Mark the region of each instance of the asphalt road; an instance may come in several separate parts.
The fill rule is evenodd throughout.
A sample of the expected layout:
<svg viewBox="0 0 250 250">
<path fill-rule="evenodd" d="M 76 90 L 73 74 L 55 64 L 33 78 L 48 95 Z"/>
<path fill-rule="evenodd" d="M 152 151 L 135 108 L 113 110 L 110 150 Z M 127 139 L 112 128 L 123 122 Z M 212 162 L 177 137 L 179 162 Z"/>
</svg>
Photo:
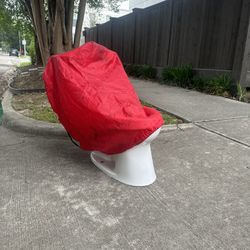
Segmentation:
<svg viewBox="0 0 250 250">
<path fill-rule="evenodd" d="M 4 55 L 0 54 L 0 82 L 2 79 L 2 75 L 11 67 L 16 64 L 19 63 L 20 59 L 16 57 L 11 57 L 7 55 Z M 1 82 L 0 83 L 0 123 L 1 125 L 1 120 L 3 112 L 2 109 L 1 100 L 2 92 L 4 91 L 2 87 Z"/>
<path fill-rule="evenodd" d="M 1 54 L 0 55 L 0 99 L 2 95 L 6 86 L 5 87 L 6 81 L 5 77 L 3 78 L 5 72 L 12 67 L 22 62 L 29 62 L 30 60 L 30 58 L 29 57 L 21 58 L 18 57 Z M 7 77 L 8 79 L 8 76 Z"/>
<path fill-rule="evenodd" d="M 1 76 L 4 72 L 5 72 L 12 66 L 20 62 L 21 60 L 20 58 L 11 56 L 11 57 L 7 55 L 0 55 L 0 78 Z"/>
</svg>

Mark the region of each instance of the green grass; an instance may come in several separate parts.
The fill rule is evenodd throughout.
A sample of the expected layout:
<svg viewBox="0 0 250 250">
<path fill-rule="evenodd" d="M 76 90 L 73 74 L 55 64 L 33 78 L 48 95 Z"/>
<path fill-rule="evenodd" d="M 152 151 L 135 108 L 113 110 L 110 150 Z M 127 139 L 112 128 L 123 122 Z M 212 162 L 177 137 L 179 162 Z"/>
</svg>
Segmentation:
<svg viewBox="0 0 250 250">
<path fill-rule="evenodd" d="M 13 108 L 17 111 L 28 117 L 38 120 L 48 122 L 55 123 L 59 123 L 57 116 L 52 110 L 48 101 L 45 93 L 29 93 L 27 94 L 22 94 L 13 96 L 12 103 Z M 162 116 L 164 121 L 164 125 L 181 123 L 184 121 L 179 120 L 174 116 L 170 115 L 163 111 L 158 109 Z M 141 101 L 142 105 L 153 108 L 157 109 L 157 108 L 152 105 L 151 104 L 144 101 Z M 0 108 L 0 118 L 1 116 L 1 106 Z"/>
<path fill-rule="evenodd" d="M 141 104 L 144 106 L 151 107 L 149 108 L 154 108 L 160 112 L 164 121 L 164 125 L 168 125 L 173 124 L 181 123 L 183 122 L 179 120 L 174 116 L 170 115 L 163 111 L 158 109 L 154 106 L 151 104 L 141 100 Z"/>
<path fill-rule="evenodd" d="M 26 67 L 32 65 L 32 63 L 30 62 L 22 62 L 18 64 L 17 65 L 18 68 Z"/>
<path fill-rule="evenodd" d="M 45 93 L 32 93 L 28 94 L 23 94 L 14 96 L 12 101 L 12 105 L 15 110 L 20 112 L 21 113 L 26 116 L 37 120 L 49 122 L 53 123 L 57 123 L 59 122 L 56 115 L 51 108 L 49 104 Z"/>
<path fill-rule="evenodd" d="M 58 121 L 57 117 L 50 107 L 37 108 L 35 106 L 31 108 L 31 113 L 30 117 L 34 119 L 49 122 L 54 123 L 58 123 Z"/>
</svg>

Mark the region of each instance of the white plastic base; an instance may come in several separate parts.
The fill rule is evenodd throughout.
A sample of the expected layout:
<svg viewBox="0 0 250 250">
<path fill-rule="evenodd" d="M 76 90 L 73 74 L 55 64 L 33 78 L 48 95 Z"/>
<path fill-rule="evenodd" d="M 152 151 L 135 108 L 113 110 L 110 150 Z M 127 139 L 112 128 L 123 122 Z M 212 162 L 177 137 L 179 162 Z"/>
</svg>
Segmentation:
<svg viewBox="0 0 250 250">
<path fill-rule="evenodd" d="M 146 186 L 152 184 L 156 180 L 156 176 L 153 163 L 150 144 L 152 140 L 156 138 L 160 131 L 159 129 L 156 131 L 142 143 L 124 152 L 119 154 L 109 155 L 104 154 L 100 152 L 93 151 L 91 154 L 91 159 L 95 166 L 96 166 L 105 173 L 109 176 L 125 184 L 133 186 Z"/>
</svg>

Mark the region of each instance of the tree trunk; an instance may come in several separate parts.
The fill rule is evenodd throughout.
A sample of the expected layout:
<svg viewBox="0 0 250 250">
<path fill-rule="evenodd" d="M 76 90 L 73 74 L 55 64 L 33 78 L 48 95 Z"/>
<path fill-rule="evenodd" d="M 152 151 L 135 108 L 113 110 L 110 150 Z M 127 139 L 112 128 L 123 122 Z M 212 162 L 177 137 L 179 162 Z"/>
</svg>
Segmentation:
<svg viewBox="0 0 250 250">
<path fill-rule="evenodd" d="M 40 50 L 37 37 L 35 34 L 35 47 L 36 59 L 36 63 L 35 61 L 36 65 L 43 65 L 43 63 Z"/>
<path fill-rule="evenodd" d="M 72 29 L 73 23 L 74 5 L 74 0 L 67 0 L 69 1 L 65 1 L 65 21 L 67 37 L 68 43 L 66 49 L 67 50 L 73 49 L 72 48 Z"/>
<path fill-rule="evenodd" d="M 50 14 L 49 17 L 49 26 L 50 26 L 52 30 L 50 31 L 51 33 L 50 53 L 52 55 L 61 53 L 65 51 L 64 49 L 63 38 L 62 23 L 61 19 L 63 14 L 62 15 L 62 11 L 60 11 L 59 2 L 61 0 L 57 1 L 56 1 L 53 7 L 54 8 Z M 49 6 L 49 8 L 53 8 L 51 7 Z"/>
<path fill-rule="evenodd" d="M 31 18 L 34 28 L 36 36 L 36 40 L 35 44 L 36 46 L 37 63 L 40 63 L 40 58 L 45 66 L 47 62 L 50 55 L 62 53 L 73 48 L 79 47 L 86 4 L 86 0 L 79 0 L 78 13 L 75 34 L 73 43 L 72 34 L 73 19 L 74 9 L 74 4 L 75 0 L 47 0 L 48 6 L 48 18 L 45 14 L 45 9 L 44 0 L 20 0 L 27 10 Z M 39 46 L 40 50 L 37 49 L 37 46 Z"/>
<path fill-rule="evenodd" d="M 32 11 L 34 22 L 36 33 L 40 49 L 43 65 L 47 65 L 46 64 L 50 55 L 48 44 L 48 40 L 46 24 L 45 15 L 44 5 L 44 1 L 42 0 L 30 0 Z"/>
<path fill-rule="evenodd" d="M 77 20 L 75 33 L 74 40 L 74 48 L 75 48 L 79 47 L 80 43 L 80 41 L 82 29 L 83 22 L 85 10 L 86 4 L 86 0 L 80 0 L 79 6 L 78 9 L 78 15 Z"/>
</svg>

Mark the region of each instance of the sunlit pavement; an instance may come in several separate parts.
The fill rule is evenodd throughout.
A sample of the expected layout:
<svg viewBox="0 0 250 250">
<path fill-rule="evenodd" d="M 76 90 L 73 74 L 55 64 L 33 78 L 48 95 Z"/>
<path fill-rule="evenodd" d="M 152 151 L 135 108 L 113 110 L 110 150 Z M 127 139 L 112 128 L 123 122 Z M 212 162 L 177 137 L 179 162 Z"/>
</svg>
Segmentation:
<svg viewBox="0 0 250 250">
<path fill-rule="evenodd" d="M 13 56 L 6 55 L 0 54 L 0 76 L 12 66 L 16 65 L 22 62 L 29 62 L 30 60 L 30 58 L 29 57 L 21 58 Z"/>
</svg>

